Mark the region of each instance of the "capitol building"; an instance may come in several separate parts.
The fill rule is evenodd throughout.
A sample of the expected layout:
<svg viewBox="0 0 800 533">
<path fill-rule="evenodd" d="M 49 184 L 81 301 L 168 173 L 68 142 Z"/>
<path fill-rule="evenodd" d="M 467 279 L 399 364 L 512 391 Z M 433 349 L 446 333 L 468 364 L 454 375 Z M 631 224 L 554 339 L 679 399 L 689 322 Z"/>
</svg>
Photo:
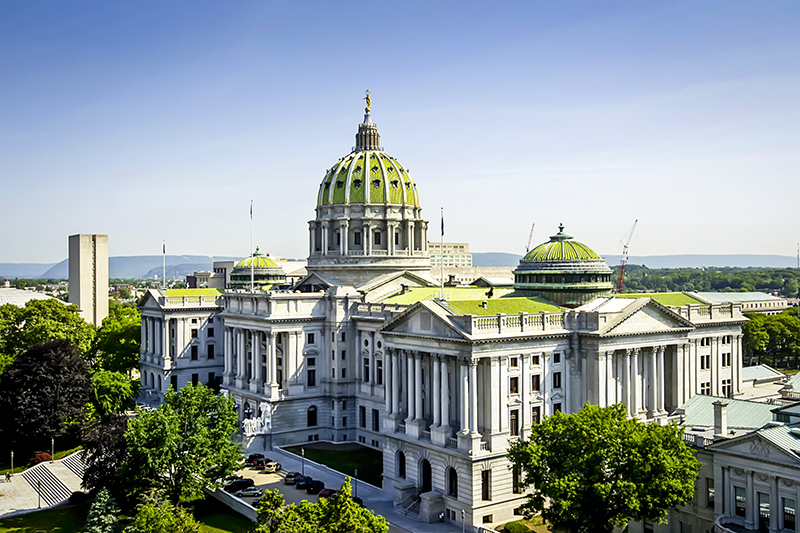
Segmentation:
<svg viewBox="0 0 800 533">
<path fill-rule="evenodd" d="M 247 258 L 237 267 L 242 275 L 253 261 L 269 277 L 250 286 L 246 277 L 226 289 L 151 290 L 141 301 L 142 323 L 141 379 L 143 392 L 156 401 L 172 386 L 177 389 L 189 383 L 218 383 L 224 393 L 234 397 L 247 444 L 259 448 L 313 441 L 356 442 L 383 452 L 383 491 L 401 508 L 427 522 L 443 518 L 461 526 L 462 509 L 468 526 L 501 523 L 516 519 L 525 496 L 506 456 L 509 441 L 527 437 L 535 424 L 555 412 L 575 413 L 587 402 L 598 405 L 625 404 L 631 417 L 660 424 L 696 394 L 736 399 L 742 392 L 741 307 L 736 304 L 710 304 L 681 293 L 627 297 L 612 294 L 611 270 L 600 256 L 553 223 L 553 237 L 533 249 L 518 263 L 513 288 L 441 287 L 433 279 L 427 246 L 429 225 L 422 212 L 423 196 L 405 166 L 384 151 L 369 106 L 357 129 L 355 148 L 326 170 L 315 196 L 315 217 L 309 222 L 307 277 L 288 285 L 268 256 Z"/>
</svg>

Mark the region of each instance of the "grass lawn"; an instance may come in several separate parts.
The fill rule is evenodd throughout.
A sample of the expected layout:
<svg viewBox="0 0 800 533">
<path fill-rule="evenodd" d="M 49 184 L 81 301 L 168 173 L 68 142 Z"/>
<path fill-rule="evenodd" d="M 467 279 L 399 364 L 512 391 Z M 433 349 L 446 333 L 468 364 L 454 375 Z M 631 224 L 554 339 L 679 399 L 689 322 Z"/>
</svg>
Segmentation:
<svg viewBox="0 0 800 533">
<path fill-rule="evenodd" d="M 0 519 L 0 533 L 45 533 L 49 532 L 62 533 L 80 533 L 85 525 L 89 504 L 76 506 L 72 505 L 67 505 L 8 518 Z M 201 523 L 200 533 L 247 533 L 253 528 L 255 524 L 239 514 L 231 510 L 212 498 L 207 498 L 191 506 L 196 519 Z"/>
<path fill-rule="evenodd" d="M 512 522 L 506 523 L 504 527 L 499 531 L 510 533 L 524 533 L 528 532 L 543 533 L 551 533 L 549 527 L 544 522 L 541 516 L 535 516 L 530 520 L 523 519 Z"/>
<path fill-rule="evenodd" d="M 320 442 L 306 444 L 302 446 L 285 447 L 285 451 L 301 456 L 301 448 L 305 449 L 305 457 L 312 461 L 325 465 L 348 476 L 354 477 L 355 468 L 359 471 L 358 479 L 378 487 L 382 487 L 382 474 L 383 460 L 381 451 L 361 445 L 350 443 L 339 444 Z"/>
</svg>

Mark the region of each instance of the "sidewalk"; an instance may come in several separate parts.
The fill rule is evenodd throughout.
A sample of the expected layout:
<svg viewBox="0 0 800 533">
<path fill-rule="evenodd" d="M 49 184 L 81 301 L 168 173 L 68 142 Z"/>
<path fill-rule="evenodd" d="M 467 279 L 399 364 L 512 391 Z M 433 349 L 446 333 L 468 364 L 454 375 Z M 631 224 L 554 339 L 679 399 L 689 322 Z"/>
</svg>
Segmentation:
<svg viewBox="0 0 800 533">
<path fill-rule="evenodd" d="M 363 482 L 357 482 L 357 496 L 363 499 L 364 506 L 375 513 L 384 517 L 390 525 L 390 532 L 427 533 L 461 533 L 461 527 L 448 523 L 427 523 L 394 510 L 393 502 L 384 495 L 381 489 Z M 343 484 L 345 476 L 327 467 L 305 459 L 305 475 L 324 481 L 326 487 L 337 489 Z M 260 452 L 281 464 L 283 472 L 302 471 L 301 458 L 277 448 L 266 450 L 251 450 L 251 452 Z M 292 491 L 298 491 L 294 487 L 285 485 L 279 490 L 288 496 L 297 497 Z M 351 480 L 354 497 L 356 492 L 356 480 Z M 316 501 L 316 496 L 307 496 L 308 501 Z"/>
<path fill-rule="evenodd" d="M 16 473 L 9 482 L 5 482 L 5 476 L 0 477 L 0 516 L 38 510 L 40 503 L 38 492 L 23 477 L 21 473 Z M 41 464 L 72 491 L 80 491 L 81 480 L 69 469 L 62 464 L 63 459 Z M 41 508 L 49 507 L 44 496 L 41 500 Z"/>
</svg>

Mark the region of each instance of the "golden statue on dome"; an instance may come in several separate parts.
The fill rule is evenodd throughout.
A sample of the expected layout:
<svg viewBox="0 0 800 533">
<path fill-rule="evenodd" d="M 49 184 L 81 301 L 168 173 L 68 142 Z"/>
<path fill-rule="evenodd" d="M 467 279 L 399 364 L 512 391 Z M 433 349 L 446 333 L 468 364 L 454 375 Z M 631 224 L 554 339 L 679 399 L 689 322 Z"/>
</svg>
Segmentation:
<svg viewBox="0 0 800 533">
<path fill-rule="evenodd" d="M 366 89 L 366 95 L 364 99 L 365 99 L 367 105 L 366 106 L 365 111 L 368 115 L 369 114 L 371 109 L 371 104 L 370 91 Z"/>
</svg>

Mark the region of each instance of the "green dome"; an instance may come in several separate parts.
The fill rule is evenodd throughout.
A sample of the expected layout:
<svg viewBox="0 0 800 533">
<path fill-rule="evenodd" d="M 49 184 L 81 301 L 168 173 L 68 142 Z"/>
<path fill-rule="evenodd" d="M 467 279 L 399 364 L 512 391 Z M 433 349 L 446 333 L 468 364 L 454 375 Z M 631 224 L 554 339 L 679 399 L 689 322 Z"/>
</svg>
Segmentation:
<svg viewBox="0 0 800 533">
<path fill-rule="evenodd" d="M 602 260 L 602 258 L 587 246 L 577 241 L 574 241 L 572 236 L 566 235 L 563 231 L 564 227 L 562 223 L 559 227 L 559 233 L 550 237 L 550 241 L 539 245 L 525 255 L 521 262 L 538 262 L 571 261 Z"/>
<path fill-rule="evenodd" d="M 249 269 L 252 263 L 253 268 L 257 269 L 280 268 L 278 264 L 272 258 L 259 254 L 257 254 L 252 257 L 245 258 L 237 263 L 234 268 L 240 269 L 245 268 Z"/>
<path fill-rule="evenodd" d="M 320 186 L 318 197 L 318 206 L 346 204 L 390 204 L 419 206 L 417 189 L 408 171 L 394 158 L 381 151 L 373 150 L 364 150 L 353 152 L 337 161 L 326 174 Z"/>
</svg>

